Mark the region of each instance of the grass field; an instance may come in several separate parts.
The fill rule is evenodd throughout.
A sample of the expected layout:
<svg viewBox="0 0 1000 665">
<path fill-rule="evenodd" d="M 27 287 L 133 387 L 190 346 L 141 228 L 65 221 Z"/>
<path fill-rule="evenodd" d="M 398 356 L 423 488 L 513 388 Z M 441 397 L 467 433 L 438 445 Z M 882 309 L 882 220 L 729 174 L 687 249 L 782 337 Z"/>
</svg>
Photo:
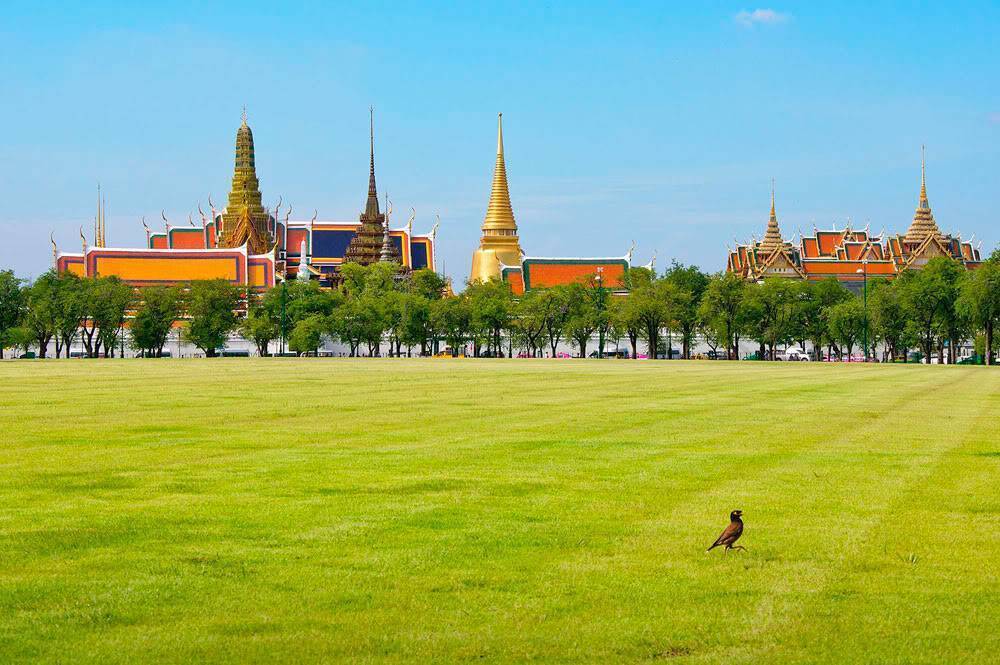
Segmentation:
<svg viewBox="0 0 1000 665">
<path fill-rule="evenodd" d="M 219 359 L 213 360 L 5 362 L 0 370 L 0 661 L 133 662 L 388 660 L 767 662 L 995 662 L 1000 643 L 1000 372 L 988 368 L 701 362 Z M 746 553 L 705 552 L 736 507 L 744 510 Z"/>
</svg>

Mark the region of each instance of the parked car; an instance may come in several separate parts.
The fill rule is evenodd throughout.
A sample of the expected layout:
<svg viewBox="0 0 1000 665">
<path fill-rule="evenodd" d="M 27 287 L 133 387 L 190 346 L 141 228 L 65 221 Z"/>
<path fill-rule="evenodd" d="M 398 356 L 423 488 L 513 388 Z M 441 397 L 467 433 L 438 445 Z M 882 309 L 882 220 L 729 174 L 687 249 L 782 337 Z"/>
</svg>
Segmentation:
<svg viewBox="0 0 1000 665">
<path fill-rule="evenodd" d="M 810 361 L 809 355 L 800 347 L 788 347 L 782 354 L 778 355 L 777 360 L 786 361 Z"/>
<path fill-rule="evenodd" d="M 628 350 L 621 349 L 619 350 L 605 350 L 603 358 L 612 358 L 625 359 L 629 358 L 629 354 Z M 599 358 L 599 352 L 595 350 L 588 354 L 588 358 Z"/>
</svg>

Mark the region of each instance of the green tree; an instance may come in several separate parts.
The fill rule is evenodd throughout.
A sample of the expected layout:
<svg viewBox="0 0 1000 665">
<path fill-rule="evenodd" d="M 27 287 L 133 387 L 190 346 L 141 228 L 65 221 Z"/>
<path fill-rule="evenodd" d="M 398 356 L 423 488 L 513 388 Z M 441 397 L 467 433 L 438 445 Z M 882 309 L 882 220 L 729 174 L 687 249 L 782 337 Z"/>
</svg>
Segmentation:
<svg viewBox="0 0 1000 665">
<path fill-rule="evenodd" d="M 1000 324 L 1000 255 L 996 261 L 990 259 L 966 275 L 960 286 L 960 293 L 956 306 L 958 313 L 968 321 L 975 331 L 982 333 L 984 340 L 984 358 L 987 365 L 993 365 L 993 355 L 996 348 L 994 333 Z"/>
<path fill-rule="evenodd" d="M 407 356 L 410 356 L 412 347 L 419 346 L 421 355 L 428 355 L 430 342 L 433 336 L 433 331 L 430 320 L 431 300 L 418 293 L 405 293 L 401 299 L 399 337 L 400 343 L 407 348 Z"/>
<path fill-rule="evenodd" d="M 240 334 L 255 345 L 259 356 L 263 357 L 268 355 L 268 348 L 271 342 L 280 335 L 280 322 L 272 317 L 268 311 L 263 306 L 258 306 L 251 309 L 239 325 Z"/>
<path fill-rule="evenodd" d="M 841 344 L 846 350 L 848 357 L 852 354 L 854 346 L 862 335 L 865 319 L 865 314 L 863 305 L 856 297 L 832 306 L 829 312 L 829 330 L 831 337 Z"/>
<path fill-rule="evenodd" d="M 116 276 L 97 277 L 96 290 L 99 297 L 99 305 L 96 311 L 96 321 L 99 345 L 103 345 L 107 357 L 114 357 L 115 353 L 116 342 L 123 340 L 126 321 L 129 310 L 133 307 L 136 301 L 136 292 L 133 287 Z"/>
<path fill-rule="evenodd" d="M 147 357 L 161 357 L 163 348 L 174 324 L 181 315 L 183 295 L 179 287 L 151 286 L 142 288 L 140 294 L 141 300 L 131 324 L 132 346 Z"/>
<path fill-rule="evenodd" d="M 591 291 L 581 283 L 572 283 L 567 288 L 567 299 L 569 313 L 564 327 L 565 333 L 577 346 L 580 358 L 585 358 L 588 343 L 598 327 L 598 313 Z"/>
<path fill-rule="evenodd" d="M 316 281 L 302 282 L 296 280 L 285 282 L 268 290 L 260 300 L 260 306 L 279 326 L 279 336 L 286 340 L 297 322 L 312 315 L 317 315 L 327 317 L 331 315 L 336 307 L 343 303 L 344 297 L 340 292 L 329 289 L 322 289 Z M 349 264 L 358 268 L 363 268 L 354 264 Z"/>
<path fill-rule="evenodd" d="M 16 348 L 16 344 L 9 338 L 10 331 L 20 325 L 24 314 L 25 300 L 23 281 L 17 278 L 11 270 L 0 271 L 0 359 L 3 359 L 4 347 L 8 346 Z"/>
<path fill-rule="evenodd" d="M 297 322 L 289 338 L 289 348 L 294 352 L 301 354 L 315 354 L 321 344 L 323 333 L 328 328 L 328 323 L 325 318 L 317 314 L 313 314 L 302 319 Z"/>
<path fill-rule="evenodd" d="M 870 327 L 885 346 L 887 359 L 893 360 L 901 354 L 905 363 L 907 347 L 910 341 L 907 331 L 907 316 L 900 298 L 900 290 L 893 285 L 896 283 L 883 280 L 876 280 L 869 288 L 869 315 Z"/>
<path fill-rule="evenodd" d="M 812 343 L 817 359 L 822 358 L 822 348 L 833 341 L 829 333 L 829 316 L 830 308 L 853 297 L 850 291 L 843 286 L 834 276 L 817 282 L 804 282 L 800 284 L 801 293 L 797 317 L 801 336 L 809 339 Z"/>
<path fill-rule="evenodd" d="M 72 344 L 78 335 L 85 308 L 84 287 L 81 277 L 69 272 L 58 275 L 56 283 L 57 293 L 55 324 L 56 358 L 64 349 L 65 357 L 69 358 Z"/>
<path fill-rule="evenodd" d="M 753 284 L 748 287 L 745 308 L 748 333 L 759 343 L 762 356 L 766 349 L 766 356 L 771 360 L 776 359 L 776 346 L 792 341 L 797 324 L 796 318 L 797 306 L 793 296 L 796 290 L 795 284 L 786 278 L 771 277 L 758 284 Z"/>
<path fill-rule="evenodd" d="M 968 323 L 956 308 L 961 282 L 966 272 L 965 268 L 958 262 L 948 257 L 936 257 L 927 263 L 921 272 L 927 273 L 924 278 L 934 282 L 941 291 L 938 307 L 935 318 L 935 332 L 941 342 L 938 346 L 938 362 L 943 363 L 944 346 L 943 342 L 947 340 L 948 354 L 948 364 L 954 364 L 957 360 L 957 348 L 961 341 L 969 336 L 970 331 Z"/>
<path fill-rule="evenodd" d="M 50 270 L 37 278 L 27 290 L 26 302 L 27 306 L 25 324 L 33 333 L 38 350 L 38 357 L 45 359 L 48 345 L 57 332 L 59 312 L 59 302 L 58 289 L 59 279 L 55 271 Z"/>
<path fill-rule="evenodd" d="M 481 331 L 487 345 L 487 349 L 495 357 L 502 355 L 502 334 L 510 330 L 515 308 L 514 299 L 509 284 L 496 278 L 484 282 L 471 282 L 463 295 L 468 301 L 471 312 L 473 330 Z"/>
<path fill-rule="evenodd" d="M 726 348 L 728 360 L 735 359 L 738 355 L 738 343 L 740 320 L 746 294 L 746 282 L 736 275 L 728 272 L 723 274 L 712 276 L 707 284 L 698 309 L 700 321 L 703 329 L 710 329 L 713 337 Z"/>
<path fill-rule="evenodd" d="M 538 301 L 542 312 L 544 336 L 551 350 L 551 357 L 556 357 L 557 349 L 565 330 L 566 322 L 569 316 L 569 286 L 560 285 L 549 288 L 541 289 Z"/>
<path fill-rule="evenodd" d="M 24 325 L 8 328 L 5 337 L 5 343 L 11 348 L 16 350 L 21 349 L 26 355 L 30 350 L 31 345 L 35 343 L 35 334 L 32 329 Z"/>
<path fill-rule="evenodd" d="M 633 297 L 634 292 L 625 297 L 612 299 L 609 305 L 609 319 L 615 335 L 627 338 L 631 349 L 631 358 L 636 360 L 638 356 L 637 349 L 638 341 L 642 334 L 643 328 L 643 323 L 640 317 L 639 301 Z"/>
<path fill-rule="evenodd" d="M 947 282 L 950 270 L 937 268 L 942 261 L 947 262 L 952 260 L 942 257 L 936 257 L 927 263 L 922 270 L 906 270 L 896 278 L 896 286 L 900 291 L 900 300 L 906 313 L 908 321 L 907 327 L 909 332 L 917 337 L 924 361 L 929 362 L 932 354 L 939 330 L 940 312 L 945 305 L 944 300 L 948 298 L 954 298 L 954 292 Z"/>
<path fill-rule="evenodd" d="M 516 304 L 512 330 L 519 346 L 525 348 L 533 358 L 540 355 L 543 344 L 543 338 L 546 320 L 545 304 L 542 297 L 542 291 L 532 290 L 523 294 Z"/>
<path fill-rule="evenodd" d="M 690 350 L 699 329 L 700 316 L 699 311 L 701 301 L 709 283 L 709 276 L 694 265 L 687 266 L 674 261 L 663 277 L 675 286 L 679 293 L 676 305 L 676 326 L 681 338 L 683 359 L 690 359 Z"/>
<path fill-rule="evenodd" d="M 658 358 L 658 353 L 661 330 L 666 327 L 675 325 L 677 314 L 684 297 L 677 286 L 664 278 L 659 278 L 632 291 L 628 297 L 634 314 L 640 325 L 643 337 L 647 343 L 649 359 Z"/>
<path fill-rule="evenodd" d="M 447 286 L 446 279 L 429 269 L 420 269 L 409 274 L 406 281 L 405 290 L 423 297 L 429 301 L 438 300 L 442 298 Z"/>
<path fill-rule="evenodd" d="M 228 337 L 239 325 L 237 310 L 241 305 L 242 290 L 223 279 L 194 281 L 190 283 L 185 301 L 188 320 L 185 330 L 185 338 L 205 353 L 207 358 L 216 357 L 218 349 L 223 348 Z"/>
<path fill-rule="evenodd" d="M 472 323 L 472 314 L 468 303 L 462 296 L 434 301 L 431 306 L 431 318 L 432 324 L 451 349 L 452 355 L 456 356 L 467 340 Z"/>
</svg>

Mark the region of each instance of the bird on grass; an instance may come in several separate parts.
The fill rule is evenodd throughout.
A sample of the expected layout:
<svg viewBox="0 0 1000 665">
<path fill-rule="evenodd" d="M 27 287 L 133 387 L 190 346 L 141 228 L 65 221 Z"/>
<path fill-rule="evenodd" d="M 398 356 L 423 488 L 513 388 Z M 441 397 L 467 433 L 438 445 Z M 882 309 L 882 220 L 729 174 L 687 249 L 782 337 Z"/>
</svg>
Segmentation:
<svg viewBox="0 0 1000 665">
<path fill-rule="evenodd" d="M 733 545 L 741 536 L 744 528 L 741 510 L 733 510 L 730 516 L 731 522 L 723 531 L 715 542 L 705 551 L 709 551 L 718 546 L 725 546 L 725 553 L 732 549 L 747 550 L 741 545 Z"/>
</svg>

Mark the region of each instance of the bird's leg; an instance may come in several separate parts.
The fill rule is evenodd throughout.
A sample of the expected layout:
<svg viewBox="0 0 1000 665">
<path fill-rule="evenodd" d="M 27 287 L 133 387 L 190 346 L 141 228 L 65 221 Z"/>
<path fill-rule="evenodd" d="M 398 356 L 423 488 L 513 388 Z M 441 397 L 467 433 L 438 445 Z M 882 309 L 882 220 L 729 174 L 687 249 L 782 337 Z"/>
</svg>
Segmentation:
<svg viewBox="0 0 1000 665">
<path fill-rule="evenodd" d="M 741 545 L 736 545 L 732 547 L 733 550 L 737 549 L 745 551 L 747 551 L 745 547 Z"/>
</svg>

